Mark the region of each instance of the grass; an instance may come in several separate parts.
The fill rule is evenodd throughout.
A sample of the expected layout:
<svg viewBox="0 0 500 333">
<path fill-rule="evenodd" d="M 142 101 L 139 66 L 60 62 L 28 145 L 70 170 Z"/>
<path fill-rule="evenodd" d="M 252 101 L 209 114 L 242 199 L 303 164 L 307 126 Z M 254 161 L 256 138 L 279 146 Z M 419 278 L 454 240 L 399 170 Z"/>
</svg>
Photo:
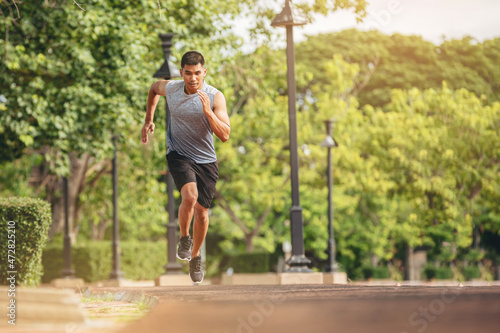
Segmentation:
<svg viewBox="0 0 500 333">
<path fill-rule="evenodd" d="M 115 301 L 114 295 L 110 293 L 105 293 L 104 296 L 101 296 L 91 295 L 87 297 L 82 297 L 81 301 L 83 302 L 81 303 L 99 303 L 110 302 Z"/>
<path fill-rule="evenodd" d="M 107 305 L 103 305 L 103 307 L 99 307 L 87 308 L 85 309 L 90 319 L 109 320 L 115 322 L 130 322 L 139 319 L 145 315 L 150 309 L 143 303 L 130 303 L 130 305 L 125 307 L 111 307 Z"/>
<path fill-rule="evenodd" d="M 84 297 L 80 290 L 80 294 L 82 295 L 81 302 L 86 305 L 82 306 L 90 319 L 109 320 L 116 322 L 130 322 L 139 319 L 147 313 L 151 309 L 145 301 L 136 302 L 131 302 L 127 303 L 123 302 L 118 302 L 114 305 L 110 304 L 117 301 L 112 293 L 107 292 L 101 295 L 92 295 Z"/>
<path fill-rule="evenodd" d="M 149 307 L 145 302 L 141 301 L 142 302 L 135 303 L 137 307 L 137 309 L 141 312 L 147 312 L 151 309 Z"/>
</svg>

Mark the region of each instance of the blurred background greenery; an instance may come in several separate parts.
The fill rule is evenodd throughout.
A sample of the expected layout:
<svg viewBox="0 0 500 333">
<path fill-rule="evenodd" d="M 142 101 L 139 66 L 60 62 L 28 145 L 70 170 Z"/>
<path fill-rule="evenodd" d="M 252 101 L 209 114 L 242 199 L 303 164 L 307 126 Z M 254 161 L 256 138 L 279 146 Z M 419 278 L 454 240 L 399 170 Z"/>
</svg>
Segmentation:
<svg viewBox="0 0 500 333">
<path fill-rule="evenodd" d="M 111 185 L 112 134 L 123 134 L 118 144 L 119 182 L 119 215 L 122 241 L 164 242 L 166 221 L 164 100 L 157 106 L 155 132 L 148 146 L 140 144 L 140 134 L 151 77 L 164 60 L 157 33 L 175 32 L 172 60 L 178 65 L 182 53 L 192 49 L 200 50 L 206 57 L 208 70 L 207 81 L 225 93 L 232 129 L 230 141 L 216 144 L 221 176 L 211 214 L 207 248 L 210 275 L 220 274 L 237 255 L 250 252 L 266 254 L 270 270 L 276 270 L 277 258 L 283 254 L 282 244 L 290 240 L 289 223 L 290 192 L 286 68 L 285 52 L 276 41 L 282 32 L 269 27 L 275 12 L 272 7 L 250 0 L 162 1 L 160 10 L 156 1 L 86 1 L 80 9 L 70 1 L 19 2 L 1 1 L 0 7 L 5 18 L 0 27 L 0 197 L 23 196 L 45 199 L 52 205 L 52 224 L 49 232 L 50 248 L 63 242 L 62 175 L 69 176 L 71 237 L 75 245 L 110 239 L 112 222 Z M 404 279 L 408 252 L 424 252 L 427 260 L 423 278 L 474 278 L 493 279 L 500 260 L 500 139 L 500 38 L 479 42 L 471 37 L 444 41 L 438 45 L 415 36 L 349 29 L 339 32 L 314 35 L 296 45 L 300 176 L 306 254 L 321 271 L 327 260 L 328 219 L 327 214 L 326 150 L 319 145 L 325 136 L 324 120 L 335 119 L 334 137 L 340 147 L 333 149 L 335 229 L 338 262 L 351 279 L 376 278 Z M 365 0 L 312 1 L 298 6 L 308 15 L 332 13 L 340 8 L 353 10 L 361 21 L 366 14 Z M 242 53 L 243 41 L 230 30 L 246 12 L 255 16 L 255 24 L 249 33 L 258 46 L 251 52 Z M 142 248 L 134 243 L 134 252 Z"/>
</svg>

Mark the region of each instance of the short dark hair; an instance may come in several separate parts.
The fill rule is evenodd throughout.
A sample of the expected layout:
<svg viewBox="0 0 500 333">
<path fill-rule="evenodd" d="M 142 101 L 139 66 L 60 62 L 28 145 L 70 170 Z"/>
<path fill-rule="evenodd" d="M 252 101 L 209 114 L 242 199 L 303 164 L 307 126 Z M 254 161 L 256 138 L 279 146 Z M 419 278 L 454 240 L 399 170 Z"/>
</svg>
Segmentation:
<svg viewBox="0 0 500 333">
<path fill-rule="evenodd" d="M 184 68 L 185 65 L 195 65 L 200 64 L 204 67 L 205 61 L 203 56 L 200 52 L 194 51 L 189 51 L 184 54 L 181 61 L 181 68 Z"/>
</svg>

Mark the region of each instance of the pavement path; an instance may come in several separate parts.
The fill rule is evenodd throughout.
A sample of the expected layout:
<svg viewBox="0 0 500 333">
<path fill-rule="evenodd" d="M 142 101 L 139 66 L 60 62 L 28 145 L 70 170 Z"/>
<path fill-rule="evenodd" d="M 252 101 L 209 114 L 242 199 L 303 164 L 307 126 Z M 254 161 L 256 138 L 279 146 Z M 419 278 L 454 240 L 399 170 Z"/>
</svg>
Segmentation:
<svg viewBox="0 0 500 333">
<path fill-rule="evenodd" d="M 246 333 L 283 332 L 292 333 L 299 332 L 414 333 L 444 333 L 487 332 L 500 333 L 500 287 L 457 287 L 396 286 L 316 285 L 267 286 L 214 286 L 134 288 L 130 290 L 159 298 L 159 304 L 145 317 L 122 328 L 117 332 L 124 333 L 146 332 L 187 333 Z M 114 293 L 126 290 L 128 288 L 97 288 L 96 292 L 110 291 Z"/>
</svg>

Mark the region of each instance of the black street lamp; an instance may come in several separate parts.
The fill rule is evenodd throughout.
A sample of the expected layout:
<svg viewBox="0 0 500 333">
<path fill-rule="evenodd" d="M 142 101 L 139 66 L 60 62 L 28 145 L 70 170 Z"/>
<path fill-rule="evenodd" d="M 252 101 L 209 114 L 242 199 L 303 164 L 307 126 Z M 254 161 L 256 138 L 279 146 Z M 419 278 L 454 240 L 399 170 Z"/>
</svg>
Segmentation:
<svg viewBox="0 0 500 333">
<path fill-rule="evenodd" d="M 64 255 L 64 267 L 61 272 L 62 278 L 74 278 L 74 271 L 71 267 L 71 240 L 69 234 L 69 201 L 68 197 L 69 193 L 68 186 L 68 181 L 67 177 L 63 177 L 63 185 L 64 207 L 65 214 L 64 233 L 63 251 Z"/>
<path fill-rule="evenodd" d="M 290 0 L 286 0 L 284 10 L 270 23 L 274 27 L 286 27 L 287 41 L 287 75 L 288 97 L 289 121 L 290 158 L 291 170 L 292 204 L 290 212 L 292 247 L 292 255 L 288 263 L 290 266 L 289 272 L 313 272 L 307 266 L 311 261 L 304 256 L 303 221 L 302 208 L 300 207 L 298 165 L 297 123 L 296 116 L 296 88 L 294 62 L 295 64 L 293 37 L 293 27 L 308 24 L 308 19 L 299 13 Z"/>
<path fill-rule="evenodd" d="M 121 270 L 121 252 L 119 236 L 118 208 L 118 204 L 117 199 L 118 193 L 117 158 L 117 142 L 118 136 L 114 134 L 112 137 L 114 149 L 114 153 L 112 162 L 112 166 L 113 206 L 113 228 L 112 251 L 112 270 L 110 274 L 110 279 L 114 279 L 118 280 L 122 278 L 123 274 Z"/>
<path fill-rule="evenodd" d="M 328 254 L 328 260 L 329 264 L 326 268 L 326 272 L 338 272 L 338 267 L 335 261 L 335 250 L 336 250 L 334 237 L 333 220 L 333 172 L 332 163 L 331 148 L 339 146 L 335 141 L 332 136 L 333 125 L 334 121 L 330 119 L 325 121 L 327 131 L 327 135 L 321 144 L 321 147 L 326 147 L 328 150 L 327 160 L 328 164 L 328 212 L 329 229 Z"/>
<path fill-rule="evenodd" d="M 175 218 L 175 207 L 174 188 L 175 184 L 171 175 L 168 171 L 168 162 L 167 165 L 167 202 L 166 209 L 168 213 L 167 234 L 167 264 L 164 266 L 165 274 L 181 274 L 183 265 L 177 263 L 176 256 L 177 232 L 177 224 Z M 167 33 L 158 35 L 162 43 L 162 47 L 164 54 L 164 62 L 161 67 L 153 76 L 156 78 L 162 78 L 167 80 L 176 77 L 180 77 L 179 71 L 177 69 L 169 60 L 172 43 L 173 33 Z M 168 104 L 166 102 L 165 127 L 166 131 L 168 127 Z"/>
</svg>

